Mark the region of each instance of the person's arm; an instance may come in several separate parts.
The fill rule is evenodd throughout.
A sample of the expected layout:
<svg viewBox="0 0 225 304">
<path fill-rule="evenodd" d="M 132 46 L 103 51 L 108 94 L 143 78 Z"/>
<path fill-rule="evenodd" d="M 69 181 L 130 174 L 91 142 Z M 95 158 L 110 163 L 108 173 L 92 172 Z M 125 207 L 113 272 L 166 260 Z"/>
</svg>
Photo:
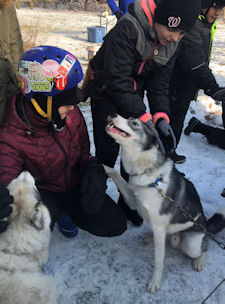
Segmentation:
<svg viewBox="0 0 225 304">
<path fill-rule="evenodd" d="M 117 6 L 114 0 L 107 0 L 107 2 L 109 6 L 112 13 L 113 14 L 114 14 L 118 11 L 120 11 L 119 7 Z"/>
<path fill-rule="evenodd" d="M 7 228 L 8 224 L 8 218 L 11 213 L 12 213 L 12 209 L 13 197 L 10 195 L 8 190 L 4 185 L 0 184 L 0 233 L 4 232 Z"/>
<path fill-rule="evenodd" d="M 2 137 L 0 133 L 0 184 L 2 184 L 6 186 L 14 179 L 18 177 L 19 175 L 23 170 L 23 165 L 24 163 L 23 158 L 19 151 L 18 146 L 18 142 L 16 139 L 12 138 L 10 141 L 11 144 L 8 144 L 7 134 L 4 134 Z"/>
<path fill-rule="evenodd" d="M 147 96 L 149 104 L 151 114 L 153 115 L 158 112 L 163 112 L 167 114 L 169 117 L 170 108 L 170 104 L 168 95 L 169 93 L 169 85 L 171 76 L 177 56 L 179 52 L 179 46 L 178 46 L 175 52 L 166 65 L 162 66 L 158 68 L 152 73 L 151 74 L 147 80 Z"/>
<path fill-rule="evenodd" d="M 175 136 L 171 127 L 170 126 L 169 114 L 170 110 L 170 103 L 168 93 L 169 95 L 169 85 L 170 79 L 177 56 L 179 52 L 179 45 L 173 55 L 167 63 L 166 65 L 160 67 L 154 71 L 153 75 L 149 75 L 147 82 L 147 96 L 149 104 L 150 110 L 153 116 L 153 122 L 155 126 L 161 140 L 163 144 L 166 154 L 173 153 L 176 146 L 176 141 Z"/>
<path fill-rule="evenodd" d="M 4 232 L 7 228 L 8 224 L 8 216 L 12 213 L 12 209 L 13 197 L 9 193 L 6 187 L 9 183 L 21 173 L 22 169 L 22 159 L 20 155 L 13 146 L 7 144 L 7 138 L 1 136 L 0 143 L 0 232 Z M 15 142 L 16 146 L 19 144 Z"/>
<path fill-rule="evenodd" d="M 138 117 L 145 112 L 145 106 L 141 98 L 135 88 L 132 70 L 134 64 L 137 57 L 136 42 L 137 42 L 138 34 L 133 24 L 126 20 L 121 20 L 116 26 L 107 38 L 105 49 L 104 64 L 103 71 L 104 69 L 104 80 L 107 88 L 107 92 L 112 98 L 121 115 L 125 117 Z"/>
<path fill-rule="evenodd" d="M 9 28 L 9 34 L 10 52 L 10 56 L 11 56 L 14 68 L 14 72 L 17 74 L 18 67 L 18 63 L 20 59 L 23 54 L 24 50 L 23 49 L 23 43 L 21 34 L 19 24 L 17 17 L 16 12 L 14 5 L 14 3 L 12 3 L 8 8 Z"/>
<path fill-rule="evenodd" d="M 187 33 L 181 42 L 181 50 L 178 59 L 178 63 L 183 72 L 195 83 L 197 88 L 203 89 L 206 94 L 211 96 L 217 91 L 219 87 L 213 74 L 209 66 L 209 58 L 207 58 L 205 51 L 204 41 L 201 34 L 199 27 L 195 26 L 190 33 Z"/>
</svg>

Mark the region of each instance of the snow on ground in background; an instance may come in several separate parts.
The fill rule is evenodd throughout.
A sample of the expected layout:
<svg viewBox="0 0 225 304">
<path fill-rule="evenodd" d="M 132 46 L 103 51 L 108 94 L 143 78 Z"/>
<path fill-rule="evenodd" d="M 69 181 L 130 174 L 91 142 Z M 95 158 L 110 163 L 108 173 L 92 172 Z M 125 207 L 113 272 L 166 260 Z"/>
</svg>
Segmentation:
<svg viewBox="0 0 225 304">
<path fill-rule="evenodd" d="M 54 276 L 57 290 L 57 304 L 196 304 L 200 304 L 209 294 L 225 277 L 225 253 L 216 244 L 210 241 L 204 269 L 201 273 L 193 271 L 192 261 L 187 257 L 169 247 L 167 249 L 161 290 L 154 295 L 150 295 L 146 290 L 153 271 L 154 259 L 153 242 L 148 245 L 143 244 L 143 236 L 151 230 L 145 222 L 141 227 L 136 228 L 128 224 L 128 230 L 121 236 L 110 238 L 100 238 L 81 230 L 76 238 L 71 240 L 64 237 L 58 232 L 57 225 L 52 234 L 49 262 L 46 266 L 46 272 Z M 39 38 L 40 44 L 50 44 L 64 48 L 76 54 L 85 70 L 87 65 L 87 45 L 96 45 L 87 41 L 87 26 L 99 25 L 99 19 L 96 12 L 76 12 L 64 10 L 43 9 L 37 8 L 33 9 L 23 8 L 17 11 L 23 34 L 32 22 L 39 22 Z M 225 206 L 225 199 L 219 195 L 225 186 L 225 151 L 209 145 L 204 137 L 198 134 L 192 134 L 188 137 L 183 135 L 177 151 L 186 155 L 187 159 L 186 163 L 177 166 L 195 185 L 200 196 L 206 216 L 210 217 L 219 206 Z M 185 123 L 194 115 L 203 121 L 221 127 L 221 107 L 216 105 L 212 99 L 200 93 L 198 102 L 192 102 Z M 225 24 L 220 20 L 214 44 L 211 66 L 220 85 L 225 86 Z M 225 304 L 225 283 L 205 302 L 209 304 Z M 89 103 L 79 105 L 86 119 L 91 140 L 91 149 L 94 153 L 92 125 Z M 113 183 L 109 180 L 108 187 L 108 192 L 113 199 L 117 199 L 118 193 Z M 225 230 L 216 237 L 225 243 Z"/>
</svg>

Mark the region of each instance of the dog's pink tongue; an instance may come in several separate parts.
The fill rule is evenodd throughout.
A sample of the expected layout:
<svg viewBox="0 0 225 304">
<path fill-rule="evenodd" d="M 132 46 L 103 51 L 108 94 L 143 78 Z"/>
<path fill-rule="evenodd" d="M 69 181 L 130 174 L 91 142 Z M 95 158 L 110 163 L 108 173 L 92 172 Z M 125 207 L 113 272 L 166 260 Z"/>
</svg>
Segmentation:
<svg viewBox="0 0 225 304">
<path fill-rule="evenodd" d="M 107 130 L 113 133 L 115 133 L 123 137 L 130 137 L 128 135 L 121 131 L 116 128 L 112 127 L 108 127 L 107 125 Z"/>
</svg>

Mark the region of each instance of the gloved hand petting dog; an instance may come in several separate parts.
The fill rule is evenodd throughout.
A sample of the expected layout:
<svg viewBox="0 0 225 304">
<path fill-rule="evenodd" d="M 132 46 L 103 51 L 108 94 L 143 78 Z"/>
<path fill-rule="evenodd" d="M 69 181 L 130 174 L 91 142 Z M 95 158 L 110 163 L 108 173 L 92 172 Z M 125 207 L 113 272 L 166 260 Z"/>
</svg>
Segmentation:
<svg viewBox="0 0 225 304">
<path fill-rule="evenodd" d="M 4 186 L 0 184 L 0 232 L 4 232 L 7 229 L 8 223 L 7 219 L 8 217 L 12 212 L 12 206 L 10 206 L 13 202 L 14 201 L 13 196 L 10 195 L 8 189 Z"/>
<path fill-rule="evenodd" d="M 102 165 L 98 160 L 92 159 L 86 163 L 82 169 L 82 173 L 81 173 L 83 177 L 81 183 L 81 195 L 82 195 L 80 204 L 82 209 L 86 214 L 93 215 L 98 213 L 102 207 L 104 203 L 105 199 L 106 183 L 106 177 L 104 169 Z"/>
<path fill-rule="evenodd" d="M 149 127 L 153 134 L 156 138 L 162 152 L 167 154 L 168 155 L 174 152 L 174 151 L 176 147 L 176 139 L 172 129 L 170 125 L 169 124 L 169 118 L 166 113 L 161 112 L 163 113 L 155 113 L 153 117 L 153 119 L 150 113 L 146 113 L 139 117 L 139 119 L 143 122 Z"/>
<path fill-rule="evenodd" d="M 173 153 L 176 147 L 176 140 L 175 136 L 171 127 L 164 118 L 159 118 L 156 123 L 155 125 L 156 129 L 157 130 L 162 141 L 167 155 Z"/>
<path fill-rule="evenodd" d="M 165 150 L 162 142 L 156 129 L 155 128 L 155 127 L 152 121 L 152 117 L 150 113 L 146 113 L 142 115 L 137 119 L 140 119 L 151 131 L 155 138 L 156 138 L 161 151 L 165 154 Z"/>
</svg>

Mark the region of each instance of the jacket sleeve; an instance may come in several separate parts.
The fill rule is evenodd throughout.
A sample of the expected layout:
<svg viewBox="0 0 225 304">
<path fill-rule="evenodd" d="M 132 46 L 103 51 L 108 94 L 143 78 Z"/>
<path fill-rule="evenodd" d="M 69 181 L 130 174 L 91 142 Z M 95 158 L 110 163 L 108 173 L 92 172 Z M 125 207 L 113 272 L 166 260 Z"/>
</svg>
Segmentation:
<svg viewBox="0 0 225 304">
<path fill-rule="evenodd" d="M 209 66 L 209 58 L 206 56 L 204 42 L 202 38 L 200 30 L 195 26 L 190 33 L 187 33 L 181 42 L 181 47 L 180 54 L 178 58 L 178 63 L 182 70 L 188 77 L 195 82 L 197 88 L 202 89 L 205 91 L 210 90 L 214 93 L 218 87 L 216 80 Z M 209 34 L 210 37 L 210 31 Z"/>
<path fill-rule="evenodd" d="M 107 2 L 111 10 L 112 14 L 116 14 L 114 13 L 116 12 L 120 9 L 119 8 L 116 4 L 114 0 L 107 0 Z"/>
<path fill-rule="evenodd" d="M 0 183 L 5 185 L 6 186 L 14 179 L 19 176 L 19 175 L 23 169 L 23 158 L 19 151 L 12 145 L 6 144 L 7 140 L 2 137 L 1 136 L 0 143 Z M 18 143 L 15 142 L 15 143 L 18 147 Z"/>
<path fill-rule="evenodd" d="M 177 49 L 166 65 L 162 66 L 157 69 L 150 75 L 149 76 L 147 80 L 147 96 L 149 104 L 150 111 L 153 116 L 156 112 L 164 112 L 168 114 L 169 115 L 170 104 L 168 95 L 169 93 L 169 87 L 170 79 L 173 69 L 179 50 L 179 46 L 178 45 Z"/>
<path fill-rule="evenodd" d="M 14 68 L 15 73 L 17 74 L 18 68 L 18 63 L 20 59 L 23 54 L 24 50 L 23 49 L 23 43 L 19 25 L 17 17 L 15 8 L 13 3 L 9 5 L 8 11 L 9 9 L 9 37 L 10 49 L 10 53 L 12 60 Z"/>
<path fill-rule="evenodd" d="M 90 153 L 90 144 L 88 132 L 85 120 L 80 110 L 78 108 L 77 110 L 77 115 L 81 116 L 80 117 L 79 119 L 80 121 L 79 125 L 78 129 L 79 127 L 78 133 L 79 131 L 80 149 L 81 150 L 80 153 L 81 156 L 80 161 L 80 165 L 81 167 L 89 160 L 93 158 Z"/>
<path fill-rule="evenodd" d="M 113 101 L 120 111 L 121 115 L 125 117 L 137 117 L 141 115 L 145 112 L 145 106 L 142 99 L 134 89 L 134 80 L 132 76 L 132 68 L 135 61 L 135 56 L 137 56 L 136 45 L 138 34 L 133 24 L 126 20 L 121 20 L 111 32 L 107 39 L 104 60 L 104 80 L 107 87 L 107 90 L 113 99 Z"/>
</svg>

